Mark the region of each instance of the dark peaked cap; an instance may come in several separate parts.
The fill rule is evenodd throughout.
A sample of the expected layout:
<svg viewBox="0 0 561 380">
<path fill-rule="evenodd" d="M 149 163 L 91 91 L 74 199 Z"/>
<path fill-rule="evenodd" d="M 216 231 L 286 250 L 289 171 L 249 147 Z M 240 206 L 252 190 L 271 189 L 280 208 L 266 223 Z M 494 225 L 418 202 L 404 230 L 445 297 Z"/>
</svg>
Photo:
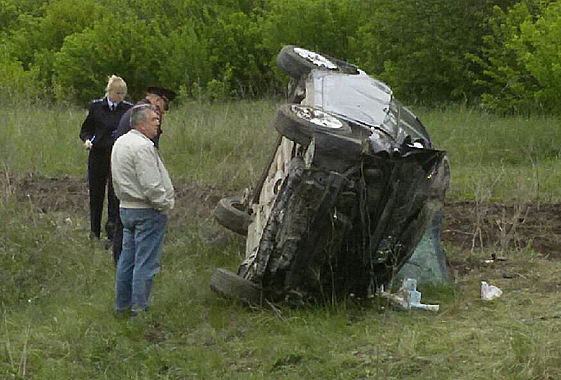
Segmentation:
<svg viewBox="0 0 561 380">
<path fill-rule="evenodd" d="M 147 90 L 148 93 L 152 93 L 158 95 L 162 97 L 168 101 L 172 101 L 176 97 L 176 93 L 174 91 L 160 87 L 156 86 L 149 86 L 148 85 Z"/>
</svg>

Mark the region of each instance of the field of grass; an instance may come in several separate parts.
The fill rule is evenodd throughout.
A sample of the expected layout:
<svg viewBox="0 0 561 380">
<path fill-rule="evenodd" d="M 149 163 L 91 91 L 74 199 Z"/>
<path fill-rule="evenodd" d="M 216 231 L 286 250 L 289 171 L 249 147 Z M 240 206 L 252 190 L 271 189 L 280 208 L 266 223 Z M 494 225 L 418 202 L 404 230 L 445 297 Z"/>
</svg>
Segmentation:
<svg viewBox="0 0 561 380">
<path fill-rule="evenodd" d="M 493 251 L 461 251 L 445 246 L 450 260 L 461 265 L 454 284 L 422 288 L 423 302 L 441 304 L 439 313 L 397 310 L 380 300 L 357 301 L 352 299 L 293 310 L 285 306 L 251 308 L 215 296 L 207 284 L 217 266 L 235 270 L 241 261 L 244 239 L 218 226 L 202 204 L 209 200 L 200 196 L 179 204 L 172 216 L 164 248 L 163 269 L 155 280 L 152 308 L 146 317 L 134 321 L 113 316 L 114 270 L 110 253 L 88 238 L 87 194 L 79 204 L 44 211 L 14 187 L 14 178 L 32 175 L 43 178 L 64 178 L 84 183 L 87 157 L 77 136 L 86 111 L 72 108 L 21 105 L 0 110 L 3 126 L 0 130 L 0 316 L 0 379 L 497 379 L 561 379 L 560 294 L 561 262 L 547 259 L 532 250 L 501 252 L 508 261 L 484 263 Z M 439 110 L 415 110 L 431 134 L 436 147 L 449 152 L 453 170 L 449 198 L 497 202 L 558 202 L 561 198 L 559 152 L 561 131 L 557 118 L 501 118 L 462 108 Z M 278 101 L 209 104 L 191 103 L 175 107 L 165 118 L 161 149 L 174 183 L 179 188 L 219 194 L 237 194 L 257 181 L 276 136 L 272 123 Z M 480 281 L 485 279 L 504 290 L 503 297 L 491 302 L 480 301 Z"/>
</svg>

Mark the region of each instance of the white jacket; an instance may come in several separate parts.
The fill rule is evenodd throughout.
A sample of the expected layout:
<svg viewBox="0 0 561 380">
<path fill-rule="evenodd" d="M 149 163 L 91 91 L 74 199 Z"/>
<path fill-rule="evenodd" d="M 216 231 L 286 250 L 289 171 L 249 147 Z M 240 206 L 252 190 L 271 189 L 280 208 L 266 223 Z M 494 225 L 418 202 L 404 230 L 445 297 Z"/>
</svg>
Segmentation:
<svg viewBox="0 0 561 380">
<path fill-rule="evenodd" d="M 120 208 L 151 208 L 164 213 L 174 208 L 174 189 L 168 173 L 158 150 L 150 139 L 136 129 L 132 130 L 118 138 L 113 146 L 111 158 L 111 167 L 112 179 L 115 193 L 120 202 Z"/>
</svg>

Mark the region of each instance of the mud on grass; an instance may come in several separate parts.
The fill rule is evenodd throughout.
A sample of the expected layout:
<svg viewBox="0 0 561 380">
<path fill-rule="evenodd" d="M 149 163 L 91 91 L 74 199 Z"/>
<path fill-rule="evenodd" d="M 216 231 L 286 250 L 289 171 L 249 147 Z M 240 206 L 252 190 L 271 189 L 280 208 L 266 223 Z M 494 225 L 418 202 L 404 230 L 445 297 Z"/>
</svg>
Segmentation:
<svg viewBox="0 0 561 380">
<path fill-rule="evenodd" d="M 479 204 L 469 201 L 450 201 L 445 204 L 443 211 L 444 217 L 442 239 L 444 247 L 449 253 L 449 262 L 455 275 L 460 277 L 486 271 L 491 267 L 486 261 L 491 260 L 496 271 L 492 277 L 499 278 L 518 278 L 522 275 L 518 267 L 512 268 L 510 260 L 501 263 L 501 258 L 510 256 L 513 251 L 531 251 L 543 258 L 556 259 L 561 258 L 561 204 L 532 204 L 512 205 L 492 203 Z M 66 176 L 56 177 L 46 177 L 33 174 L 10 175 L 0 171 L 0 196 L 12 195 L 18 203 L 29 204 L 36 213 L 55 213 L 73 217 L 77 214 L 81 214 L 87 220 L 88 208 L 88 192 L 86 179 Z M 186 184 L 176 184 L 176 206 L 170 217 L 170 228 L 181 228 L 192 223 L 198 223 L 203 234 L 208 234 L 208 240 L 223 239 L 231 234 L 213 220 L 212 211 L 221 198 L 232 194 L 218 188 L 190 183 Z M 551 283 L 544 288 L 559 289 L 558 283 Z M 490 254 L 480 252 L 495 252 Z"/>
<path fill-rule="evenodd" d="M 446 203 L 443 210 L 444 220 L 442 239 L 444 243 L 461 251 L 469 251 L 487 249 L 502 251 L 531 249 L 545 257 L 554 258 L 561 258 L 561 204 L 546 204 L 542 203 L 526 204 L 515 204 L 479 203 L 467 201 L 455 201 Z"/>
<path fill-rule="evenodd" d="M 65 175 L 60 177 L 46 177 L 30 173 L 18 175 L 10 175 L 5 172 L 0 171 L 0 197 L 12 195 L 18 203 L 28 203 L 38 212 L 46 213 L 55 212 L 83 212 L 87 215 L 89 208 L 89 200 L 87 178 L 76 178 Z M 198 218 L 209 218 L 215 206 L 222 196 L 220 192 L 211 186 L 200 186 L 196 184 L 175 184 L 176 198 L 176 208 L 171 215 L 184 214 Z"/>
<path fill-rule="evenodd" d="M 448 252 L 450 267 L 457 277 L 468 276 L 494 268 L 492 278 L 519 278 L 523 275 L 518 267 L 511 267 L 513 263 L 509 260 L 502 262 L 502 258 L 511 256 L 511 252 L 531 251 L 543 258 L 552 259 L 559 259 L 561 255 L 561 204 L 532 204 L 512 205 L 492 203 L 477 203 L 469 201 L 450 201 L 445 204 L 443 211 L 444 217 L 442 237 L 443 245 Z M 32 209 L 39 213 L 55 213 L 65 216 L 74 217 L 78 212 L 87 220 L 88 208 L 88 192 L 86 179 L 66 176 L 56 177 L 45 177 L 29 173 L 15 176 L 0 172 L 0 196 L 11 194 L 19 203 L 31 205 Z M 190 183 L 185 184 L 175 184 L 176 192 L 176 206 L 170 216 L 170 228 L 181 228 L 196 222 L 206 241 L 224 240 L 231 236 L 230 232 L 218 225 L 214 220 L 212 212 L 217 203 L 221 198 L 232 194 L 218 188 Z M 557 290 L 560 286 L 555 282 L 544 287 Z M 490 254 L 482 252 L 494 252 Z"/>
<path fill-rule="evenodd" d="M 448 201 L 443 208 L 444 219 L 442 238 L 444 245 L 460 251 L 469 251 L 490 249 L 500 251 L 531 249 L 545 257 L 556 258 L 561 257 L 561 204 L 546 204 L 542 203 L 513 205 L 492 203 L 478 203 L 471 201 Z M 88 212 L 88 197 L 87 180 L 83 178 L 73 178 L 68 176 L 54 177 L 44 177 L 30 173 L 14 176 L 0 171 L 0 196 L 14 195 L 18 202 L 29 203 L 39 212 Z M 221 198 L 231 194 L 224 190 L 209 186 L 203 186 L 193 183 L 175 184 L 176 192 L 176 207 L 171 218 L 187 215 L 191 218 L 204 219 L 211 219 L 213 209 Z"/>
</svg>

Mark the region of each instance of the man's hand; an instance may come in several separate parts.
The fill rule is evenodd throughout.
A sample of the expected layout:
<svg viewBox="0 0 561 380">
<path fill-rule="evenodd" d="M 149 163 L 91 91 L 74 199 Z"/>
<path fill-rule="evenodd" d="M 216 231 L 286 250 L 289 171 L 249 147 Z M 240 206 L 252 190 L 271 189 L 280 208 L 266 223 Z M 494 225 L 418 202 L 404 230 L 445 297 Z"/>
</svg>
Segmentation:
<svg viewBox="0 0 561 380">
<path fill-rule="evenodd" d="M 83 145 L 86 150 L 91 150 L 93 146 L 92 141 L 91 143 L 90 139 L 87 139 L 85 140 Z"/>
</svg>

